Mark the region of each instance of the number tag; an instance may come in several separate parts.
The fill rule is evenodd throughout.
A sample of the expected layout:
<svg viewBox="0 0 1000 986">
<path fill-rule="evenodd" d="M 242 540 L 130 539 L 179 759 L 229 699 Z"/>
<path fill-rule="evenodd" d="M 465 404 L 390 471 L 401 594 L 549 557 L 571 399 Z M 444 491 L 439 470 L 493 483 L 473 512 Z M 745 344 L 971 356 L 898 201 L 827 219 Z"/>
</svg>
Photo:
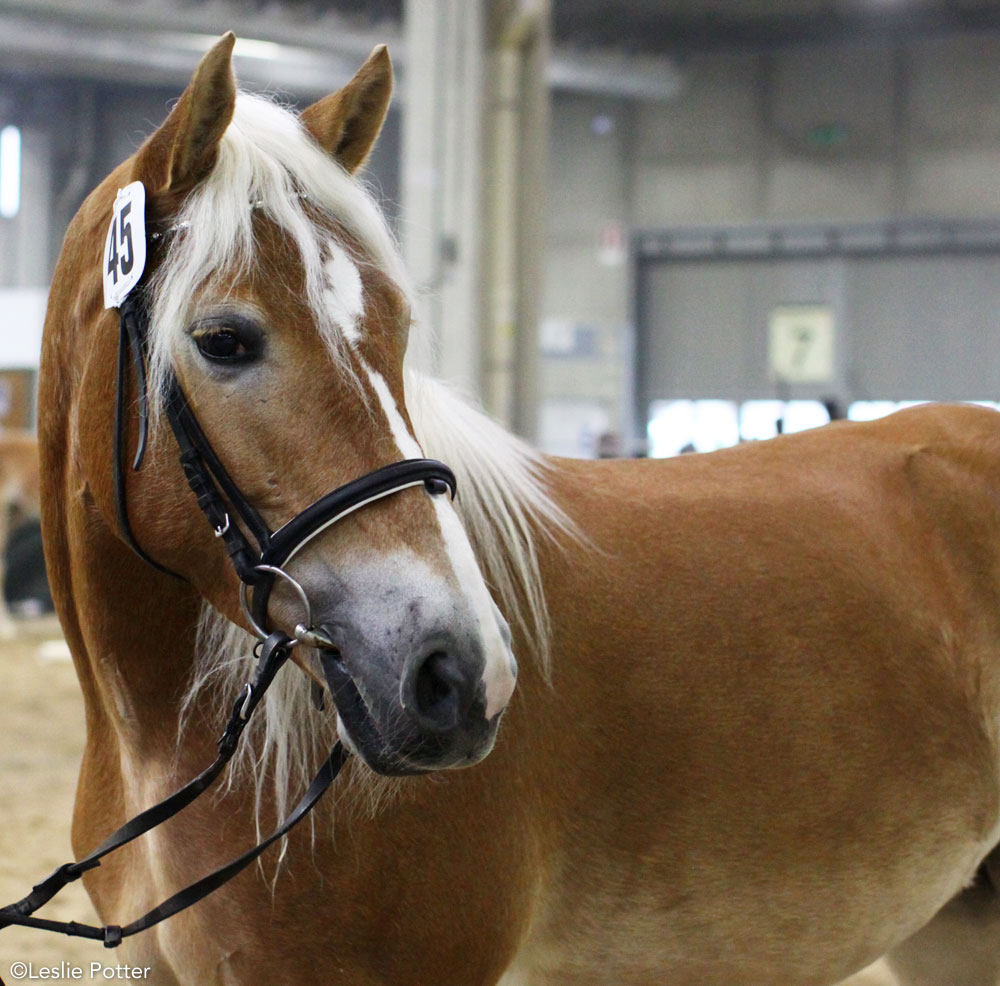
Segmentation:
<svg viewBox="0 0 1000 986">
<path fill-rule="evenodd" d="M 119 190 L 114 203 L 112 219 L 108 231 L 104 251 L 103 270 L 104 299 L 106 308 L 115 308 L 121 304 L 141 278 L 146 260 L 145 215 L 145 190 L 141 181 L 136 181 Z"/>
</svg>

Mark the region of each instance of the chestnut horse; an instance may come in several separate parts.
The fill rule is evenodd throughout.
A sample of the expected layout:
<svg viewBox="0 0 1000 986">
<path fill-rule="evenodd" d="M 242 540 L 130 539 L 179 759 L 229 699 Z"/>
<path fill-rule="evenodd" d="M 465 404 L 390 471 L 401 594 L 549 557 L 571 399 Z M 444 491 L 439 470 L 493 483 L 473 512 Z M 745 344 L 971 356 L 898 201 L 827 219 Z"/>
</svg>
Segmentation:
<svg viewBox="0 0 1000 986">
<path fill-rule="evenodd" d="M 39 500 L 40 488 L 38 446 L 34 433 L 19 429 L 15 430 L 0 430 L 0 638 L 9 638 L 14 635 L 15 626 L 6 603 L 3 587 L 5 579 L 5 556 L 10 534 L 19 523 L 39 516 Z"/>
<path fill-rule="evenodd" d="M 72 836 L 79 852 L 210 762 L 226 707 L 253 664 L 239 577 L 187 487 L 164 408 L 174 381 L 241 495 L 273 529 L 332 488 L 403 459 L 434 455 L 457 473 L 458 500 L 416 485 L 358 509 L 321 533 L 288 560 L 264 620 L 288 631 L 302 618 L 296 580 L 324 637 L 277 677 L 220 794 L 203 799 L 84 878 L 103 920 L 127 921 L 273 827 L 337 734 L 355 754 L 308 825 L 295 831 L 282 850 L 188 910 L 125 942 L 122 957 L 162 985 L 343 983 L 347 986 L 805 986 L 835 982 L 889 951 L 915 981 L 956 986 L 960 963 L 980 962 L 968 981 L 997 983 L 998 909 L 985 862 L 1000 836 L 1000 416 L 976 407 L 921 407 L 869 425 L 848 423 L 727 451 L 660 462 L 554 460 L 535 453 L 405 362 L 412 293 L 385 224 L 355 176 L 381 127 L 392 82 L 387 55 L 379 48 L 348 86 L 297 115 L 233 87 L 230 34 L 209 51 L 166 123 L 88 197 L 69 229 L 51 290 L 40 397 L 45 545 L 53 592 L 82 684 L 88 729 Z M 119 314 L 104 307 L 105 238 L 118 190 L 136 181 L 146 190 L 150 437 L 141 469 L 129 464 L 139 438 L 137 372 L 129 369 L 125 445 L 113 442 Z M 362 731 L 329 702 L 312 703 L 317 677 L 343 666 L 361 698 Z M 983 936 L 978 949 L 935 950 L 936 972 L 915 958 L 943 921 Z M 113 458 L 125 450 L 124 514 L 119 514 Z M 507 626 L 522 668 L 516 691 Z"/>
</svg>

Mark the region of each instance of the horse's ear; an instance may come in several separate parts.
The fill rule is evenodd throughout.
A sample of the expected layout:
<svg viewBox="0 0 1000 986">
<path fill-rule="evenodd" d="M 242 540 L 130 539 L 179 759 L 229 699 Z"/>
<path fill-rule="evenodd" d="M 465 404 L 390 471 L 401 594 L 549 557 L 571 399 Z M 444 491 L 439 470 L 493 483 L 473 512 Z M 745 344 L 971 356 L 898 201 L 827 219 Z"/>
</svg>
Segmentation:
<svg viewBox="0 0 1000 986">
<path fill-rule="evenodd" d="M 236 92 L 231 60 L 236 36 L 228 31 L 203 57 L 184 92 L 164 123 L 143 145 L 138 152 L 133 172 L 135 178 L 143 181 L 148 193 L 186 191 L 207 177 L 216 162 L 219 142 L 234 115 Z"/>
<path fill-rule="evenodd" d="M 391 62 L 385 45 L 380 45 L 375 49 L 355 76 L 344 88 L 321 99 L 302 112 L 302 121 L 312 137 L 349 172 L 357 171 L 365 162 L 381 129 L 389 105 L 393 83 Z"/>
</svg>

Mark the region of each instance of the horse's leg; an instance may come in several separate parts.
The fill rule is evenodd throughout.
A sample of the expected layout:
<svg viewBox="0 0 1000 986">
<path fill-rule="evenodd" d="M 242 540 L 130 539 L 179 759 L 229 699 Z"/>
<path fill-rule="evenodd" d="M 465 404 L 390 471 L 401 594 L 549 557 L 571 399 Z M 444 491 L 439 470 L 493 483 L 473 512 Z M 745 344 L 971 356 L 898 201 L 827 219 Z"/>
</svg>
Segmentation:
<svg viewBox="0 0 1000 986">
<path fill-rule="evenodd" d="M 989 880 L 980 875 L 975 883 L 951 900 L 929 923 L 891 952 L 886 958 L 901 986 L 1000 986 L 1000 895 Z"/>
</svg>

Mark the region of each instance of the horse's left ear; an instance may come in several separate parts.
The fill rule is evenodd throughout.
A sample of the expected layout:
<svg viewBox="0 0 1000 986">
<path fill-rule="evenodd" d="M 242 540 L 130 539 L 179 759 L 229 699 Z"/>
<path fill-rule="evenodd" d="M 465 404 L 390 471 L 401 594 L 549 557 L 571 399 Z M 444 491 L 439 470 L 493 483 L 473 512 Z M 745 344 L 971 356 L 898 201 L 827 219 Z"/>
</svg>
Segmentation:
<svg viewBox="0 0 1000 986">
<path fill-rule="evenodd" d="M 217 159 L 219 142 L 232 119 L 235 107 L 236 91 L 231 61 L 235 38 L 232 32 L 227 32 L 203 57 L 184 92 L 164 123 L 139 149 L 133 170 L 134 178 L 143 182 L 148 193 L 187 191 L 209 175 Z"/>
<path fill-rule="evenodd" d="M 344 88 L 321 99 L 303 111 L 301 115 L 303 123 L 312 137 L 349 172 L 357 171 L 365 162 L 379 134 L 389 105 L 393 82 L 392 67 L 386 47 L 382 44 L 375 49 L 355 76 Z"/>
</svg>

